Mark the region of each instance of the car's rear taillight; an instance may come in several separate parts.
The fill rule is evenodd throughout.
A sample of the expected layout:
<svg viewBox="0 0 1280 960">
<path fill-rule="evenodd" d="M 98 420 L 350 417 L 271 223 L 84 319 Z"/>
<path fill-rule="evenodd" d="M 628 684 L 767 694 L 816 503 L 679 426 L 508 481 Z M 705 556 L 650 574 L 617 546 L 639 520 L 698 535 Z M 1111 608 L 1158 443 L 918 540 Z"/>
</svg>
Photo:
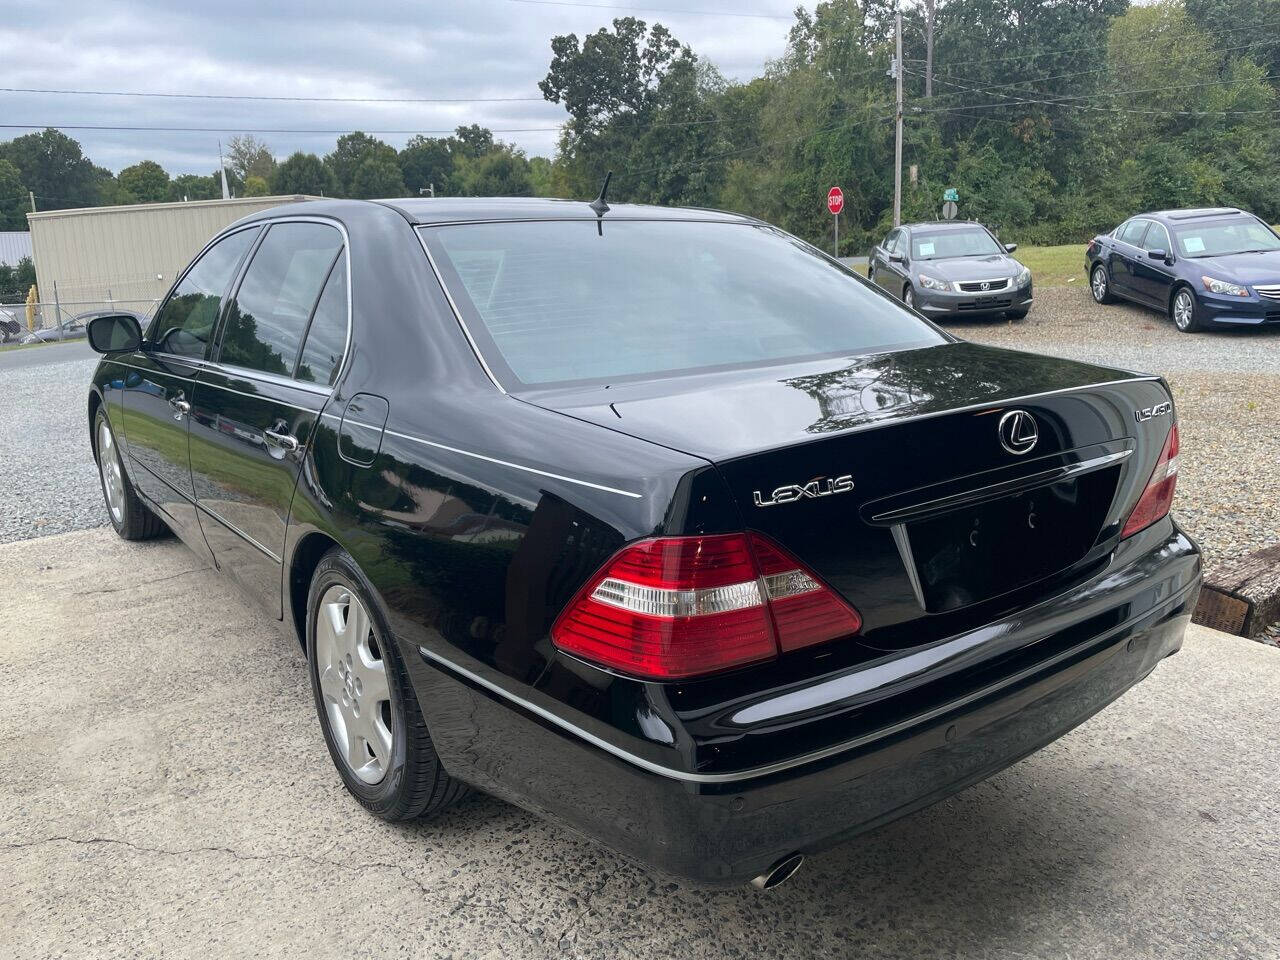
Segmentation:
<svg viewBox="0 0 1280 960">
<path fill-rule="evenodd" d="M 551 639 L 560 649 L 620 672 L 648 679 L 682 679 L 776 657 L 782 651 L 794 650 L 856 632 L 862 624 L 856 611 L 779 546 L 756 533 L 663 538 L 636 542 L 620 550 L 586 583 L 554 623 Z"/>
<path fill-rule="evenodd" d="M 1124 526 L 1122 538 L 1130 536 L 1146 528 L 1168 514 L 1173 500 L 1177 477 L 1179 446 L 1178 424 L 1174 422 L 1171 427 L 1160 456 L 1146 487 Z"/>
</svg>

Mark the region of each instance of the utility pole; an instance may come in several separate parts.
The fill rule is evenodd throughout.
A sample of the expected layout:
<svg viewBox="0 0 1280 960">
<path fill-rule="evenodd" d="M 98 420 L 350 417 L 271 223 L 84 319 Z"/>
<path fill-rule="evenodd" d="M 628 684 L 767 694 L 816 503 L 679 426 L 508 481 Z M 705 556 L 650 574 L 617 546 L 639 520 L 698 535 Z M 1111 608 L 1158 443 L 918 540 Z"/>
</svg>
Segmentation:
<svg viewBox="0 0 1280 960">
<path fill-rule="evenodd" d="M 33 213 L 37 212 L 35 197 L 33 191 L 29 191 L 29 199 L 31 211 Z"/>
<path fill-rule="evenodd" d="M 895 228 L 901 224 L 902 181 L 903 125 L 903 75 L 902 15 L 900 9 L 896 16 L 896 58 L 895 62 L 896 84 L 896 115 L 894 181 L 894 216 L 893 221 Z"/>
<path fill-rule="evenodd" d="M 929 100 L 932 96 L 934 42 L 934 33 L 936 10 L 936 0 L 923 0 L 926 12 L 926 60 L 924 97 Z"/>
<path fill-rule="evenodd" d="M 219 170 L 221 181 L 221 187 L 222 199 L 226 200 L 230 199 L 230 194 L 226 174 L 221 144 L 220 140 L 218 141 L 219 159 Z"/>
</svg>

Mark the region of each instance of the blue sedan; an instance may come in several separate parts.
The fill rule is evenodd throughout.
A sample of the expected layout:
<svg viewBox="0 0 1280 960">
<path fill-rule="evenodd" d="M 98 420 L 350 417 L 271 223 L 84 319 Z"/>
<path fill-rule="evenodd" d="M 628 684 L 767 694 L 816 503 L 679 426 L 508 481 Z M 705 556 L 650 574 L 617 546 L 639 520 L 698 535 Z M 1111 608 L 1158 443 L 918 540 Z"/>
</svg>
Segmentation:
<svg viewBox="0 0 1280 960">
<path fill-rule="evenodd" d="M 1280 238 L 1266 223 L 1251 214 L 1231 207 L 1154 212 L 1133 217 L 1110 233 L 1093 238 L 1086 251 L 1086 266 L 1094 299 L 1103 305 L 1122 298 L 1166 312 L 1180 331 L 1190 333 L 1212 325 L 1254 326 L 1280 323 Z"/>
</svg>

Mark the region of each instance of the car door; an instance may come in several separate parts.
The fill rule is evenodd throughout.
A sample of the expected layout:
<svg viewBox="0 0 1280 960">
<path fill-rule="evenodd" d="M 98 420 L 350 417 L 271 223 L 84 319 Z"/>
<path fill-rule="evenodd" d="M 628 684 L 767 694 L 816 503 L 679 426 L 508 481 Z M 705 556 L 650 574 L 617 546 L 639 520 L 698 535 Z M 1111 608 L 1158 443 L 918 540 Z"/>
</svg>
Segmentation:
<svg viewBox="0 0 1280 960">
<path fill-rule="evenodd" d="M 260 230 L 256 226 L 225 235 L 207 248 L 174 285 L 149 326 L 143 348 L 120 360 L 124 366 L 121 418 L 122 443 L 133 466 L 131 474 L 139 489 L 164 512 L 182 538 L 205 553 L 196 511 L 188 454 L 188 417 L 196 380 L 208 352 L 224 302 L 239 267 Z"/>
<path fill-rule="evenodd" d="M 1168 232 L 1162 224 L 1152 221 L 1149 226 L 1140 245 L 1142 252 L 1134 264 L 1132 274 L 1133 289 L 1137 297 L 1153 305 L 1162 307 L 1168 304 L 1175 278 L 1174 267 L 1165 261 L 1171 259 L 1172 249 Z M 1164 257 L 1153 259 L 1149 256 L 1152 251 L 1165 253 Z"/>
<path fill-rule="evenodd" d="M 899 228 L 890 235 L 891 241 L 887 247 L 884 271 L 880 275 L 880 285 L 900 297 L 908 276 L 905 263 L 909 242 L 907 230 Z"/>
<path fill-rule="evenodd" d="M 190 437 L 192 478 L 205 536 L 218 566 L 226 570 L 276 615 L 280 614 L 283 553 L 289 509 L 299 473 L 316 422 L 330 394 L 347 341 L 348 307 L 344 232 L 334 223 L 314 220 L 289 219 L 272 222 L 252 252 L 226 310 L 218 336 L 215 360 L 200 373 L 192 399 Z"/>
<path fill-rule="evenodd" d="M 870 278 L 879 285 L 884 287 L 884 281 L 889 269 L 889 257 L 900 231 L 893 229 L 873 251 L 870 264 Z"/>
<path fill-rule="evenodd" d="M 1138 258 L 1146 255 L 1141 249 L 1141 243 L 1151 221 L 1140 218 L 1134 218 L 1121 226 L 1117 231 L 1109 252 L 1107 265 L 1111 288 L 1113 292 L 1129 297 L 1138 297 L 1133 274 Z"/>
</svg>

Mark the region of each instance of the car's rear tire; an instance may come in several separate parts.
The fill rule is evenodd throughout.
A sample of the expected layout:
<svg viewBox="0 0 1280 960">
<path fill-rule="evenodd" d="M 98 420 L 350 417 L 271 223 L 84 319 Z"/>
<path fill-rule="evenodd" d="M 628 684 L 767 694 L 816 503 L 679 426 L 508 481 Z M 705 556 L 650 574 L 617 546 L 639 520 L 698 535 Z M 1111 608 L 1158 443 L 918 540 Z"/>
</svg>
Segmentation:
<svg viewBox="0 0 1280 960">
<path fill-rule="evenodd" d="M 1199 311 L 1194 292 L 1188 287 L 1182 286 L 1176 290 L 1170 302 L 1169 314 L 1177 330 L 1184 333 L 1192 333 L 1200 331 L 1203 327 L 1198 315 Z"/>
<path fill-rule="evenodd" d="M 124 539 L 134 541 L 154 538 L 167 531 L 164 522 L 141 500 L 128 477 L 112 428 L 103 407 L 99 407 L 94 419 L 94 451 L 99 470 L 100 480 L 109 519 L 117 534 Z"/>
<path fill-rule="evenodd" d="M 323 736 L 334 763 L 348 791 L 371 813 L 390 822 L 437 814 L 464 796 L 468 788 L 447 774 L 435 750 L 385 612 L 375 590 L 347 552 L 335 547 L 321 559 L 312 578 L 307 604 L 307 646 L 308 670 Z"/>
<path fill-rule="evenodd" d="M 1090 286 L 1093 297 L 1098 304 L 1110 304 L 1115 302 L 1115 297 L 1111 292 L 1109 275 L 1103 264 L 1096 264 L 1090 274 Z"/>
</svg>

